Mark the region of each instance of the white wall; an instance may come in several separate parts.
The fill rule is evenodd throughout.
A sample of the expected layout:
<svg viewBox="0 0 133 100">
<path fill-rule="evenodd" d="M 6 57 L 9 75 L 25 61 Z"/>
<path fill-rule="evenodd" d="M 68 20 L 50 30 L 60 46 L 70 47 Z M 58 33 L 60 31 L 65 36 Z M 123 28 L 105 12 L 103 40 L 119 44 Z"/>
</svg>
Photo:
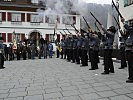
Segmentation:
<svg viewBox="0 0 133 100">
<path fill-rule="evenodd" d="M 9 22 L 5 21 L 7 22 L 2 22 L 2 24 L 0 24 L 0 33 L 13 33 L 14 30 L 15 32 L 16 33 L 25 33 L 27 38 L 28 38 L 29 34 L 33 31 L 35 30 L 40 32 L 39 33 L 44 37 L 42 38 L 45 38 L 45 34 L 54 34 L 54 31 L 55 25 L 50 25 L 47 23 L 45 23 L 45 15 L 44 17 L 44 22 L 42 23 L 39 24 L 41 25 L 31 25 L 31 23 L 29 22 L 23 22 L 19 24 L 12 24 L 12 22 Z M 59 31 L 63 32 L 64 33 L 62 30 L 67 28 L 66 27 L 71 30 L 72 33 L 75 34 L 74 30 L 71 26 L 67 26 L 64 24 L 62 24 L 62 21 L 63 20 L 60 20 L 61 23 L 56 26 L 58 26 L 57 29 L 58 34 L 60 34 Z M 74 16 L 76 16 L 76 23 L 75 27 L 78 29 L 80 29 L 80 15 L 75 15 Z M 14 11 L 10 11 L 0 10 L 0 12 L 13 12 L 28 13 L 35 13 L 33 12 L 28 12 Z M 67 15 L 69 14 L 62 14 L 58 15 L 62 18 L 59 18 L 62 19 L 63 16 L 69 16 Z M 73 16 L 74 15 L 68 15 L 71 16 Z M 25 18 L 27 17 L 26 15 Z"/>
</svg>

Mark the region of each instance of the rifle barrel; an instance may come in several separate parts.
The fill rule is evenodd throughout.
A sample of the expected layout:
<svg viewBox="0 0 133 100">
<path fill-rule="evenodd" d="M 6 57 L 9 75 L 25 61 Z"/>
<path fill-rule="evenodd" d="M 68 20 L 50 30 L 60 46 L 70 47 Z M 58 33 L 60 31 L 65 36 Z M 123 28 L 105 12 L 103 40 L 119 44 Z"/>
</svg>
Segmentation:
<svg viewBox="0 0 133 100">
<path fill-rule="evenodd" d="M 90 12 L 90 13 L 99 24 L 100 25 L 102 25 L 99 21 L 94 15 L 94 14 Z"/>
<path fill-rule="evenodd" d="M 84 16 L 82 16 L 85 22 L 88 27 L 89 29 L 90 27 Z"/>
<path fill-rule="evenodd" d="M 119 29 L 121 29 L 119 23 L 116 18 L 117 17 L 113 16 L 117 24 Z"/>
<path fill-rule="evenodd" d="M 115 4 L 113 0 L 112 1 L 112 3 L 116 10 L 120 16 L 122 19 L 123 17 L 122 15 Z"/>
</svg>

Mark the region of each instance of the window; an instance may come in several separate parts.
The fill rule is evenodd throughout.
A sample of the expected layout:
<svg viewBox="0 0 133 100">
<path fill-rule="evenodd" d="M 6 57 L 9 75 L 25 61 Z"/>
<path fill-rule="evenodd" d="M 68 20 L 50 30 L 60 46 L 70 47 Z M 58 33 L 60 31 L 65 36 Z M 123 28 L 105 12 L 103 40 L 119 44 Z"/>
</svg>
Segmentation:
<svg viewBox="0 0 133 100">
<path fill-rule="evenodd" d="M 3 1 L 9 2 L 13 1 L 11 0 L 5 0 Z"/>
<path fill-rule="evenodd" d="M 21 41 L 21 35 L 19 33 L 15 34 L 16 36 L 16 41 L 19 42 Z"/>
<path fill-rule="evenodd" d="M 39 14 L 32 14 L 31 17 L 31 22 L 36 23 L 44 22 L 43 21 L 43 17 L 38 15 Z"/>
<path fill-rule="evenodd" d="M 76 20 L 74 16 L 63 16 L 62 21 L 62 23 L 68 25 L 75 24 L 76 22 Z"/>
<path fill-rule="evenodd" d="M 54 24 L 56 23 L 56 20 L 59 24 L 60 22 L 60 17 L 57 15 L 46 15 L 45 18 L 45 23 Z"/>
<path fill-rule="evenodd" d="M 133 28 L 133 19 L 131 20 L 129 20 L 129 26 L 132 26 Z"/>
<path fill-rule="evenodd" d="M 54 34 L 49 34 L 49 41 L 54 42 Z"/>
<path fill-rule="evenodd" d="M 30 1 L 34 4 L 38 4 L 40 2 L 37 0 L 32 0 Z"/>
<path fill-rule="evenodd" d="M 124 7 L 128 6 L 132 4 L 133 4 L 133 0 L 124 0 Z"/>
<path fill-rule="evenodd" d="M 11 16 L 11 21 L 14 22 L 21 22 L 21 14 L 17 13 L 12 13 Z"/>
</svg>

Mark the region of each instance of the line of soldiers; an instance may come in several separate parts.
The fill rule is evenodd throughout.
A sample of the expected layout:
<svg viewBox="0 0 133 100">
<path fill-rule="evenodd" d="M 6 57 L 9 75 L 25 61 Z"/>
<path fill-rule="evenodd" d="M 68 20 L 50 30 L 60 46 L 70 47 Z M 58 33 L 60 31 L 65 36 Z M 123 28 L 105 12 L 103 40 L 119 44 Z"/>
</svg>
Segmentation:
<svg viewBox="0 0 133 100">
<path fill-rule="evenodd" d="M 51 42 L 47 43 L 47 40 L 44 40 L 42 37 L 39 42 L 39 46 L 36 45 L 36 41 L 28 39 L 23 42 L 19 41 L 21 42 L 17 43 L 17 48 L 15 49 L 14 50 L 13 45 L 14 44 L 10 43 L 8 48 L 6 44 L 3 44 L 3 39 L 4 38 L 0 37 L 0 67 L 1 69 L 5 68 L 4 65 L 4 61 L 7 60 L 12 61 L 10 60 L 15 60 L 16 57 L 16 60 L 20 60 L 22 58 L 24 60 L 31 59 L 35 59 L 35 57 L 38 57 L 40 60 L 43 56 L 44 59 L 47 59 L 47 56 L 49 56 L 49 58 L 52 58 L 53 54 L 53 46 Z"/>
<path fill-rule="evenodd" d="M 116 29 L 114 26 L 108 27 L 110 28 L 106 30 L 102 24 L 101 27 L 104 33 L 102 34 L 99 32 L 92 32 L 92 31 L 89 27 L 89 32 L 87 33 L 83 33 L 77 34 L 77 36 L 70 35 L 65 38 L 60 42 L 61 54 L 61 58 L 67 59 L 68 62 L 76 63 L 77 64 L 81 64 L 81 67 L 86 66 L 88 66 L 88 57 L 91 64 L 91 68 L 88 70 L 94 70 L 98 69 L 99 58 L 98 54 L 100 49 L 103 49 L 104 51 L 104 72 L 100 74 L 105 75 L 111 73 L 115 73 L 114 68 L 112 57 L 113 48 L 113 44 L 116 31 Z M 121 42 L 120 45 L 121 61 L 121 65 L 119 69 L 123 69 L 128 66 L 126 65 L 128 64 L 129 77 L 127 81 L 125 82 L 129 83 L 133 83 L 133 27 L 129 27 L 125 22 L 124 18 L 123 17 L 122 21 L 126 30 L 126 32 L 122 34 L 121 33 L 120 42 Z M 57 59 L 59 57 L 58 55 Z M 126 61 L 127 59 L 128 63 Z"/>
</svg>

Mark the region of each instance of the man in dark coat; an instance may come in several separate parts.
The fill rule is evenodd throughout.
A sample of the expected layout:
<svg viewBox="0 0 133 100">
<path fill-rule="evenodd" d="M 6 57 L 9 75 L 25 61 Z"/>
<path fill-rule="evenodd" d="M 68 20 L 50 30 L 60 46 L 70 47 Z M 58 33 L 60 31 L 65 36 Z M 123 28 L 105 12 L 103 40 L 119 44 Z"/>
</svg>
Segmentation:
<svg viewBox="0 0 133 100">
<path fill-rule="evenodd" d="M 133 83 L 133 27 L 129 27 L 125 22 L 125 19 L 123 18 L 122 17 L 121 21 L 124 25 L 124 27 L 128 32 L 128 38 L 126 40 L 126 46 L 125 50 L 127 55 L 128 67 L 129 76 L 127 81 L 125 82 L 129 83 Z"/>
<path fill-rule="evenodd" d="M 113 46 L 114 38 L 116 31 L 115 27 L 113 26 L 112 26 L 108 29 L 106 30 L 102 25 L 102 28 L 104 32 L 105 35 L 106 33 L 106 41 L 104 51 L 104 72 L 102 73 L 103 75 L 111 73 L 114 73 L 114 67 L 112 58 Z"/>
<path fill-rule="evenodd" d="M 5 68 L 4 65 L 4 52 L 3 39 L 4 38 L 0 37 L 0 69 L 4 69 Z"/>
</svg>

